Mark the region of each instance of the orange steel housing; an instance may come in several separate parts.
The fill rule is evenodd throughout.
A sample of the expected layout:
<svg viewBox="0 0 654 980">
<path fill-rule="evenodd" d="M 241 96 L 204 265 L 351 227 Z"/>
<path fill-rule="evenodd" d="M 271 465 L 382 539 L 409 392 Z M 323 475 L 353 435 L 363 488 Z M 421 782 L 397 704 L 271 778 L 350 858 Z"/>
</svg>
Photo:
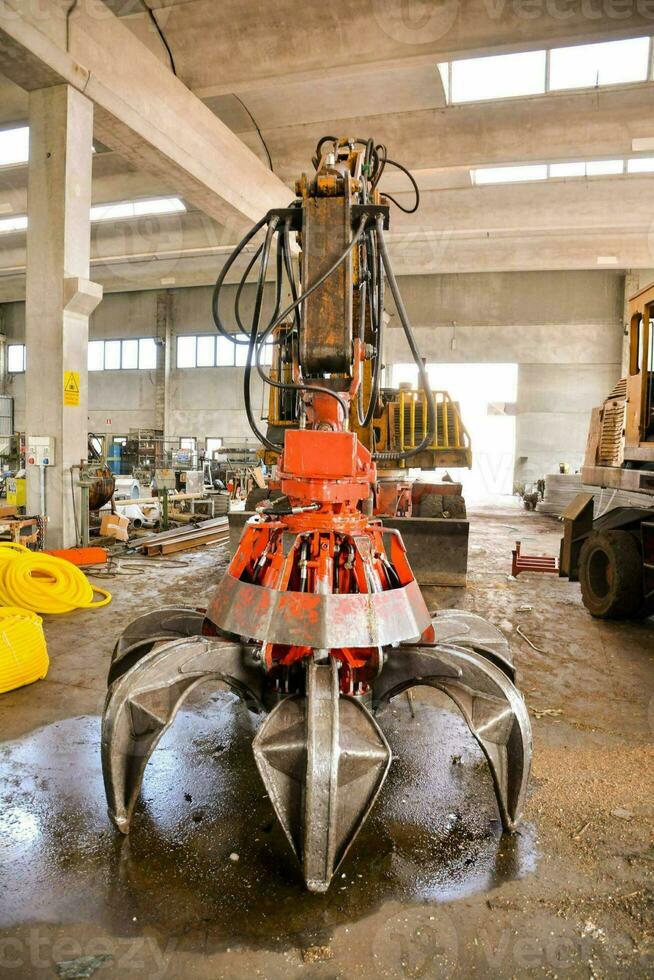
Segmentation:
<svg viewBox="0 0 654 980">
<path fill-rule="evenodd" d="M 387 552 L 381 521 L 364 515 L 357 505 L 368 497 L 377 474 L 369 452 L 359 442 L 355 434 L 343 431 L 287 430 L 281 462 L 281 490 L 296 507 L 320 507 L 278 517 L 249 519 L 224 581 L 234 580 L 256 586 L 262 591 L 254 594 L 259 609 L 272 601 L 271 592 L 289 592 L 286 613 L 306 623 L 309 636 L 313 622 L 320 614 L 320 597 L 331 594 L 357 597 L 370 593 L 376 594 L 382 620 L 384 615 L 382 592 L 387 594 L 389 612 L 396 601 L 394 591 L 416 585 L 399 533 L 390 534 L 390 548 Z M 329 648 L 331 653 L 343 665 L 338 675 L 342 693 L 365 695 L 381 666 L 380 646 Z M 288 668 L 314 653 L 314 644 L 263 643 L 262 658 L 280 695 L 289 692 Z M 220 594 L 209 607 L 209 616 L 217 626 L 226 624 Z M 416 607 L 416 620 L 424 613 L 424 603 L 417 588 L 408 595 L 408 602 Z M 225 606 L 230 604 L 233 596 L 227 584 L 223 590 Z M 433 632 L 423 615 L 425 639 L 433 639 Z M 285 535 L 295 536 L 290 552 L 285 546 Z M 241 602 L 252 597 L 253 593 L 241 591 Z"/>
</svg>

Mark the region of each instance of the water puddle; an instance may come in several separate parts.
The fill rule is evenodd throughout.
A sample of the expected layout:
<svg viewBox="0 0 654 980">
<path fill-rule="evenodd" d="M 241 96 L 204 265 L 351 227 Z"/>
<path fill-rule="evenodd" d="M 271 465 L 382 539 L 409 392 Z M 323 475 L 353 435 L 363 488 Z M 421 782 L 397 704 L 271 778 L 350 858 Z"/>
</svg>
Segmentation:
<svg viewBox="0 0 654 980">
<path fill-rule="evenodd" d="M 121 935 L 151 927 L 176 935 L 206 927 L 207 950 L 234 943 L 271 949 L 292 939 L 298 944 L 328 936 L 337 925 L 365 917 L 387 900 L 438 903 L 492 888 L 533 871 L 538 855 L 533 828 L 527 824 L 517 836 L 501 836 L 491 780 L 482 756 L 461 718 L 432 704 L 416 702 L 413 719 L 403 698 L 378 717 L 395 755 L 391 771 L 371 815 L 326 895 L 308 895 L 258 776 L 250 745 L 256 722 L 230 694 L 217 692 L 182 711 L 150 760 L 129 838 L 122 838 L 108 822 L 99 759 L 99 718 L 86 716 L 67 719 L 0 746 L 0 839 L 3 843 L 0 870 L 0 928 L 27 922 L 93 922 Z"/>
</svg>

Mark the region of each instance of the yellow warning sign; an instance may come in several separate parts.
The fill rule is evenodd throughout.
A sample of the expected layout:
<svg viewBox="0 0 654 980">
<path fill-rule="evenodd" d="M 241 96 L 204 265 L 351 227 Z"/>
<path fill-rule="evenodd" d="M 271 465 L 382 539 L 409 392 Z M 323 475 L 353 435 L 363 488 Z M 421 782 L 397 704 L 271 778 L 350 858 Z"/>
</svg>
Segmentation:
<svg viewBox="0 0 654 980">
<path fill-rule="evenodd" d="M 64 405 L 71 406 L 78 406 L 80 403 L 80 373 L 75 371 L 64 371 L 64 388 L 63 392 L 64 400 Z"/>
</svg>

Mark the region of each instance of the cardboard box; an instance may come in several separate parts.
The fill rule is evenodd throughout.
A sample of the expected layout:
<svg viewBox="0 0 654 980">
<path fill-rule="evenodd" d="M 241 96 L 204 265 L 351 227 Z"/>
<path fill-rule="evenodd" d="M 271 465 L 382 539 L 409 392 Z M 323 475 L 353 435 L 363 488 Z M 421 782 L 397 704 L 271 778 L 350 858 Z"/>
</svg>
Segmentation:
<svg viewBox="0 0 654 980">
<path fill-rule="evenodd" d="M 121 541 L 128 541 L 128 532 L 129 520 L 125 515 L 107 513 L 103 515 L 101 523 L 101 536 L 112 537 Z"/>
</svg>

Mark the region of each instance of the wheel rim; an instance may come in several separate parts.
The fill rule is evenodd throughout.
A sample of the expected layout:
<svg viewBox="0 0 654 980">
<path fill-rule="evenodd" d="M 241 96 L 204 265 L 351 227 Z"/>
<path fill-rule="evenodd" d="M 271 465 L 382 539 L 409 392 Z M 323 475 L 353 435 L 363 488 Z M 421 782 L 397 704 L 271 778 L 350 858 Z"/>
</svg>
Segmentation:
<svg viewBox="0 0 654 980">
<path fill-rule="evenodd" d="M 602 549 L 597 549 L 591 554 L 588 566 L 588 581 L 593 594 L 600 599 L 605 598 L 609 592 L 612 582 L 612 570 L 608 555 Z"/>
</svg>

